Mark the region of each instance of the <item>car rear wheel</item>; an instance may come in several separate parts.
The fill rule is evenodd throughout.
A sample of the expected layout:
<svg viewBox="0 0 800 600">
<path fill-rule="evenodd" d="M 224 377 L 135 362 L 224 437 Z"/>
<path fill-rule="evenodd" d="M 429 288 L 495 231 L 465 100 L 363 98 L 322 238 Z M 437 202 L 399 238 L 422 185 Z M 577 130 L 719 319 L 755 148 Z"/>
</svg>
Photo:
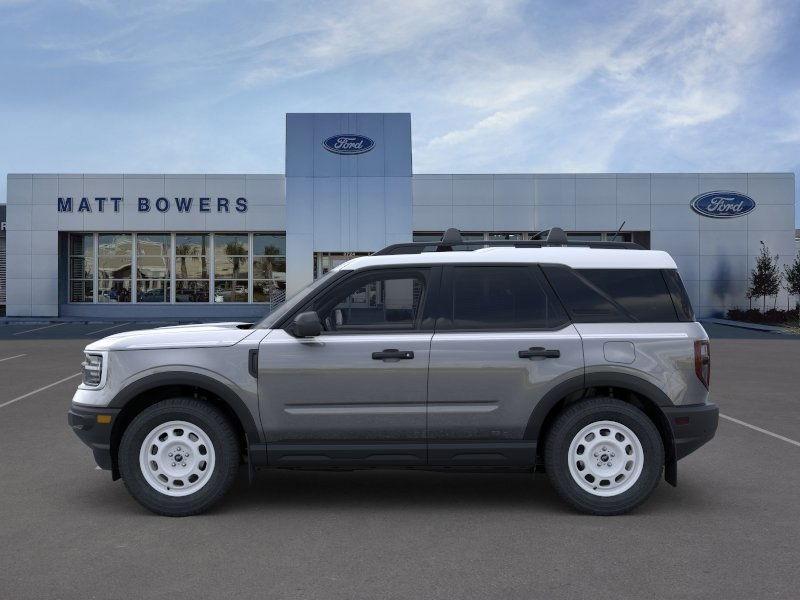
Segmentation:
<svg viewBox="0 0 800 600">
<path fill-rule="evenodd" d="M 223 413 L 209 404 L 190 398 L 173 398 L 156 403 L 135 417 L 123 434 L 118 453 L 119 469 L 127 489 L 138 502 L 155 513 L 170 516 L 186 516 L 202 512 L 220 500 L 234 482 L 238 468 L 240 451 L 235 431 Z"/>
<path fill-rule="evenodd" d="M 545 463 L 549 478 L 559 495 L 575 508 L 583 512 L 599 515 L 624 514 L 639 505 L 653 492 L 660 479 L 664 462 L 664 449 L 660 434 L 648 416 L 634 406 L 616 399 L 596 398 L 580 401 L 564 409 L 556 418 L 547 435 L 545 446 Z"/>
</svg>

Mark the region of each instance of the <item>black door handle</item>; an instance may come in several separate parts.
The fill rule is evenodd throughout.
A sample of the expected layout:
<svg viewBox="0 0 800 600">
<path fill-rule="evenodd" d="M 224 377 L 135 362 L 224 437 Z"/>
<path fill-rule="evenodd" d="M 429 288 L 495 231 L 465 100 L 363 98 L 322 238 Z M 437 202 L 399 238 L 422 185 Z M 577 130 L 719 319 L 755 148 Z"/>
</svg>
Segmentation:
<svg viewBox="0 0 800 600">
<path fill-rule="evenodd" d="M 528 359 L 537 358 L 560 358 L 560 350 L 556 349 L 546 349 L 542 347 L 532 347 L 527 350 L 520 350 L 518 353 L 519 358 L 524 358 Z"/>
<path fill-rule="evenodd" d="M 372 359 L 377 360 L 397 359 L 404 360 L 409 360 L 414 358 L 414 351 L 402 351 L 395 349 L 386 349 L 380 352 L 372 352 Z"/>
</svg>

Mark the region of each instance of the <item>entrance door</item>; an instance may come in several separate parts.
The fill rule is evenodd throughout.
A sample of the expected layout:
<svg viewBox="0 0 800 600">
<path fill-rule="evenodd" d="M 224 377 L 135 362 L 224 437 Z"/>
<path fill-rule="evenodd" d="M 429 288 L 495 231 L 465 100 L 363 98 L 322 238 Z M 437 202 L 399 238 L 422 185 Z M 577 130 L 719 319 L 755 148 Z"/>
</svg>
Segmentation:
<svg viewBox="0 0 800 600">
<path fill-rule="evenodd" d="M 433 465 L 531 465 L 535 459 L 535 440 L 526 440 L 524 434 L 531 413 L 541 397 L 561 381 L 583 375 L 584 364 L 581 338 L 550 290 L 538 267 L 521 265 L 452 266 L 445 269 L 442 289 L 444 316 L 439 319 L 432 342 L 429 378 L 428 422 L 429 460 Z"/>
<path fill-rule="evenodd" d="M 425 431 L 428 364 L 432 329 L 425 315 L 431 289 L 431 268 L 389 268 L 356 273 L 335 284 L 333 289 L 297 311 L 316 311 L 323 326 L 322 334 L 312 338 L 295 338 L 289 328 L 271 331 L 259 345 L 259 393 L 262 422 L 268 437 L 271 464 L 424 464 L 426 460 Z"/>
</svg>

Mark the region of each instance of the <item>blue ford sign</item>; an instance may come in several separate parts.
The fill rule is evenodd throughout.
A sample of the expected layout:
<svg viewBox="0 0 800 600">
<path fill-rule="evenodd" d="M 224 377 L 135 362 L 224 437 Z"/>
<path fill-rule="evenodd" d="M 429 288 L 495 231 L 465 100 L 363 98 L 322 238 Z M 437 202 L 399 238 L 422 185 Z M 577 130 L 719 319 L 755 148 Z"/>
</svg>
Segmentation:
<svg viewBox="0 0 800 600">
<path fill-rule="evenodd" d="M 755 201 L 747 195 L 736 192 L 728 191 L 712 191 L 697 196 L 692 200 L 690 205 L 694 211 L 704 216 L 715 218 L 730 218 L 743 216 L 751 212 L 755 209 L 756 205 Z"/>
<path fill-rule="evenodd" d="M 364 153 L 369 151 L 374 147 L 375 143 L 373 140 L 365 136 L 354 134 L 339 134 L 328 138 L 323 141 L 323 145 L 325 149 L 333 153 L 345 155 L 351 155 Z"/>
</svg>

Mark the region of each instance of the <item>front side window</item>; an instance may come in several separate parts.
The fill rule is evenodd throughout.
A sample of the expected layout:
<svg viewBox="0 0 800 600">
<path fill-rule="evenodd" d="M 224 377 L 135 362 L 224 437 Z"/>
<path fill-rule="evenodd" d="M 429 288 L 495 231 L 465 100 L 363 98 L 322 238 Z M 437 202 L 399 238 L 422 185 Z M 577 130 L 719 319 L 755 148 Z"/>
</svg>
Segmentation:
<svg viewBox="0 0 800 600">
<path fill-rule="evenodd" d="M 98 234 L 98 302 L 107 303 L 127 303 L 131 301 L 132 295 L 131 285 L 133 252 L 131 234 L 112 234 Z"/>
<path fill-rule="evenodd" d="M 525 266 L 496 267 L 492 266 L 466 266 L 452 268 L 452 292 L 451 325 L 452 329 L 471 330 L 502 330 L 549 329 L 566 324 L 566 314 L 549 291 L 545 289 L 533 268 Z"/>
<path fill-rule="evenodd" d="M 356 276 L 341 283 L 328 295 L 316 303 L 310 310 L 316 310 L 325 330 L 329 332 L 398 331 L 415 330 L 419 321 L 426 285 L 424 272 L 388 272 L 384 271 L 373 274 Z"/>
</svg>

